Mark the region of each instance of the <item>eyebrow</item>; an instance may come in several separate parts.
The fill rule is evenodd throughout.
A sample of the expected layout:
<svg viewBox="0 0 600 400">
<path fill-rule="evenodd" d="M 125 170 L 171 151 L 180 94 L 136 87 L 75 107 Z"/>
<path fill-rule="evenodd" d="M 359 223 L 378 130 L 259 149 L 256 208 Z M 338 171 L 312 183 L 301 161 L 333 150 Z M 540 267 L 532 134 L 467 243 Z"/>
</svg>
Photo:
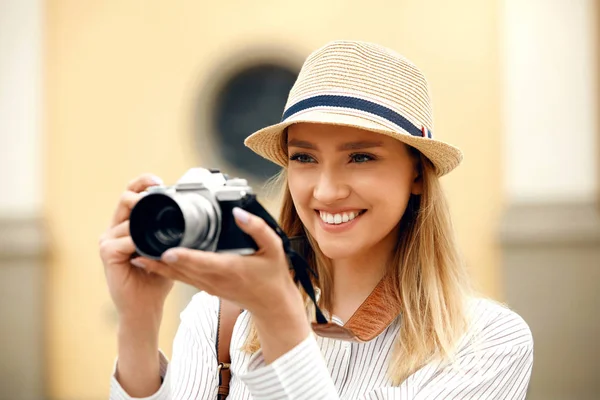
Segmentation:
<svg viewBox="0 0 600 400">
<path fill-rule="evenodd" d="M 354 150 L 370 148 L 378 147 L 382 147 L 383 143 L 380 141 L 358 141 L 354 142 L 348 142 L 341 145 L 336 148 L 340 151 L 347 150 Z M 316 145 L 310 142 L 295 139 L 291 139 L 288 144 L 288 147 L 296 147 L 315 150 L 317 149 Z"/>
</svg>

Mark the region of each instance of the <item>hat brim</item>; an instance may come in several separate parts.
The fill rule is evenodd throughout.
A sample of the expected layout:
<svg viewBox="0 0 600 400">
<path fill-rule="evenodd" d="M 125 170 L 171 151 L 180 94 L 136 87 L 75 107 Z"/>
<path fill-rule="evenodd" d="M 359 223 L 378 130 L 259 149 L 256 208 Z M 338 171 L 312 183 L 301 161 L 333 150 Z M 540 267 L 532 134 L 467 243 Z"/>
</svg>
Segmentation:
<svg viewBox="0 0 600 400">
<path fill-rule="evenodd" d="M 374 120 L 360 116 L 346 114 L 342 111 L 320 110 L 308 110 L 293 116 L 283 122 L 266 127 L 253 133 L 245 139 L 244 144 L 257 154 L 283 167 L 287 167 L 288 157 L 281 145 L 281 135 L 286 128 L 294 124 L 303 123 L 313 123 L 335 125 L 353 127 L 389 136 L 415 148 L 428 158 L 434 166 L 437 176 L 442 176 L 448 173 L 458 166 L 463 158 L 462 152 L 456 147 L 444 142 L 430 138 L 414 136 L 400 128 L 391 129 Z"/>
</svg>

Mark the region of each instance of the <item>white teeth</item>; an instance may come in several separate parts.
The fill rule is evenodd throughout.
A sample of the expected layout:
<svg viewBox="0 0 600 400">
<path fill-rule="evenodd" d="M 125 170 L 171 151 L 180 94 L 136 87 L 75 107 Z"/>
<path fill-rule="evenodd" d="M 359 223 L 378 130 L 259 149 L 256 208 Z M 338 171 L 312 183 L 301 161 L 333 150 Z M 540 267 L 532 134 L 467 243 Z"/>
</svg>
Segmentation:
<svg viewBox="0 0 600 400">
<path fill-rule="evenodd" d="M 320 218 L 325 222 L 329 224 L 339 224 L 351 221 L 359 215 L 359 212 L 355 212 L 332 214 L 326 212 L 320 211 Z"/>
</svg>

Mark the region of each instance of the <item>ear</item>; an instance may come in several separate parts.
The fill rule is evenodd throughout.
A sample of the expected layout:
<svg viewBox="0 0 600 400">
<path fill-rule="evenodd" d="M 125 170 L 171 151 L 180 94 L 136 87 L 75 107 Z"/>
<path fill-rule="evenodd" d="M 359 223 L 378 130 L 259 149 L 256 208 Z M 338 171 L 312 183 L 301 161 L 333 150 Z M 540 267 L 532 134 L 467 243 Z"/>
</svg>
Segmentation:
<svg viewBox="0 0 600 400">
<path fill-rule="evenodd" d="M 421 172 L 417 165 L 416 167 L 415 165 L 413 176 L 413 180 L 411 184 L 411 194 L 416 195 L 421 195 L 423 192 L 423 176 Z"/>
</svg>

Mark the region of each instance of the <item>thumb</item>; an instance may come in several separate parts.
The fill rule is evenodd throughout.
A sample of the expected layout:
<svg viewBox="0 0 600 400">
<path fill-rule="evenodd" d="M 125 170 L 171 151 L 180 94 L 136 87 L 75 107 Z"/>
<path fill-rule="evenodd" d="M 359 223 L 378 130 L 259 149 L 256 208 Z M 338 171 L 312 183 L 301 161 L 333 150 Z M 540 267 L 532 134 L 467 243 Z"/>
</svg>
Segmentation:
<svg viewBox="0 0 600 400">
<path fill-rule="evenodd" d="M 232 212 L 238 226 L 241 230 L 251 236 L 261 250 L 266 253 L 272 253 L 282 249 L 282 241 L 278 234 L 261 218 L 250 213 L 240 208 L 234 207 Z"/>
</svg>

